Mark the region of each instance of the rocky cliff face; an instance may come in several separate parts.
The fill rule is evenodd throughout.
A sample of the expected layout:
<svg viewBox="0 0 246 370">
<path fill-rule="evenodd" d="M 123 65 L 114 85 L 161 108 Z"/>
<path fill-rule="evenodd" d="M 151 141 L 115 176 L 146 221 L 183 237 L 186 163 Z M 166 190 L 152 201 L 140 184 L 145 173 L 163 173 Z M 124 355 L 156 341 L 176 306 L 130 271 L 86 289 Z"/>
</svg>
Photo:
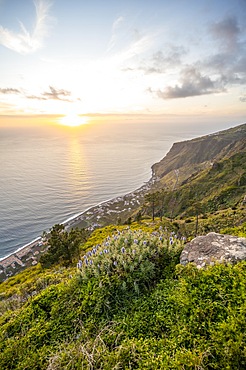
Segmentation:
<svg viewBox="0 0 246 370">
<path fill-rule="evenodd" d="M 179 184 L 181 183 L 193 174 L 210 166 L 217 161 L 230 156 L 237 152 L 246 150 L 246 124 L 245 124 L 210 135 L 183 142 L 174 143 L 171 149 L 161 161 L 152 166 L 153 176 L 157 178 L 161 183 L 163 185 L 171 186 L 178 180 Z"/>
</svg>

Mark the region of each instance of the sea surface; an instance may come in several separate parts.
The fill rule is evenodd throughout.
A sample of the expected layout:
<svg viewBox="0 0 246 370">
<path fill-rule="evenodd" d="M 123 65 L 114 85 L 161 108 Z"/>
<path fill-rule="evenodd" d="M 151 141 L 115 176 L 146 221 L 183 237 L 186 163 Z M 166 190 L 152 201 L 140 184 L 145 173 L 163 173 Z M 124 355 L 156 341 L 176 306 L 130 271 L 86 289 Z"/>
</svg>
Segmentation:
<svg viewBox="0 0 246 370">
<path fill-rule="evenodd" d="M 151 166 L 165 156 L 174 142 L 185 140 L 214 132 L 210 126 L 182 125 L 178 126 L 159 123 L 154 124 L 150 122 L 142 123 L 124 122 L 115 124 L 111 123 L 90 124 L 84 125 L 79 128 L 65 128 L 61 126 L 29 127 L 0 127 L 0 258 L 4 257 L 42 234 L 43 231 L 48 231 L 52 226 L 97 204 L 123 194 L 133 191 L 151 178 Z"/>
</svg>

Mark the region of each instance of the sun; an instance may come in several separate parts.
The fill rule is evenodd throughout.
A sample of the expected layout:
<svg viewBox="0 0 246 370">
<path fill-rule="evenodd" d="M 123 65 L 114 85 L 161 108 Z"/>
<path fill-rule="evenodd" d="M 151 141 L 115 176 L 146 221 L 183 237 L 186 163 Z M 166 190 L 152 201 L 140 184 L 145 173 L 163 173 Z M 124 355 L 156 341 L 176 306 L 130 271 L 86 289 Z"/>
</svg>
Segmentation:
<svg viewBox="0 0 246 370">
<path fill-rule="evenodd" d="M 77 127 L 88 123 L 88 117 L 82 116 L 81 116 L 77 114 L 70 113 L 63 117 L 59 119 L 59 124 L 61 124 L 65 126 L 72 127 Z"/>
</svg>

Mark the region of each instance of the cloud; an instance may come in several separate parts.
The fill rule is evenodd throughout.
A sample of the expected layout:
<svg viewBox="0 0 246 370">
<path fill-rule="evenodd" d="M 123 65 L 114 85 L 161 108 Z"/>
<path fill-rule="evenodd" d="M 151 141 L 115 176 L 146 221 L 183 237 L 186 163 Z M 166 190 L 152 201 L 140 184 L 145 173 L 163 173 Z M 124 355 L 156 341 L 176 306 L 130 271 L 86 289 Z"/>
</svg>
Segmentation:
<svg viewBox="0 0 246 370">
<path fill-rule="evenodd" d="M 216 53 L 207 57 L 206 60 L 200 62 L 200 65 L 207 71 L 213 74 L 217 74 L 225 85 L 241 85 L 246 83 L 246 44 L 243 33 L 239 26 L 237 18 L 233 17 L 228 17 L 221 21 L 222 22 L 215 23 L 210 27 L 210 31 L 217 42 L 219 42 L 219 47 L 216 48 Z"/>
<path fill-rule="evenodd" d="M 245 103 L 246 103 L 246 95 L 242 96 L 238 99 L 242 102 Z"/>
<path fill-rule="evenodd" d="M 232 16 L 230 16 L 219 22 L 215 23 L 211 25 L 210 30 L 215 39 L 218 41 L 223 49 L 226 49 L 231 52 L 235 51 L 238 46 L 238 37 L 240 33 L 240 29 L 236 17 Z"/>
<path fill-rule="evenodd" d="M 20 94 L 21 92 L 20 90 L 13 88 L 0 88 L 0 93 L 3 94 Z"/>
<path fill-rule="evenodd" d="M 52 3 L 48 0 L 34 0 L 36 15 L 35 24 L 32 32 L 29 32 L 25 27 L 23 23 L 19 21 L 20 27 L 21 29 L 19 33 L 16 33 L 3 27 L 0 24 L 0 44 L 18 53 L 22 54 L 26 54 L 34 52 L 39 49 L 43 46 L 43 42 L 48 33 L 49 25 L 51 19 L 49 15 L 49 11 Z"/>
<path fill-rule="evenodd" d="M 107 52 L 115 51 L 112 53 L 111 60 L 116 64 L 123 64 L 133 58 L 138 58 L 143 53 L 150 50 L 153 44 L 153 41 L 156 40 L 156 35 L 151 34 L 145 32 L 144 34 L 136 28 L 132 28 L 131 25 L 127 24 L 127 20 L 122 16 L 119 16 L 114 22 L 112 26 L 112 34 L 107 47 Z"/>
<path fill-rule="evenodd" d="M 108 42 L 107 52 L 111 51 L 114 47 L 117 41 L 117 32 L 124 20 L 125 19 L 121 16 L 114 21 L 114 22 L 112 26 L 112 34 L 109 43 Z"/>
<path fill-rule="evenodd" d="M 114 33 L 116 31 L 124 20 L 125 19 L 121 16 L 117 18 L 114 22 L 112 28 Z"/>
<path fill-rule="evenodd" d="M 242 85 L 246 83 L 246 54 L 244 57 L 243 51 L 237 54 L 228 54 L 224 53 L 213 55 L 203 62 L 199 63 L 201 67 L 207 73 L 217 76 L 217 80 L 221 82 L 225 86 L 238 85 Z"/>
<path fill-rule="evenodd" d="M 172 85 L 153 89 L 151 87 L 147 90 L 161 99 L 168 99 L 183 98 L 216 93 L 227 91 L 231 86 L 241 86 L 246 84 L 246 41 L 242 30 L 236 17 L 228 17 L 209 26 L 209 35 L 213 37 L 212 41 L 217 43 L 213 50 L 217 50 L 214 54 L 210 51 L 204 59 L 198 60 L 194 60 L 190 65 L 185 67 L 182 65 L 184 56 L 186 51 L 181 48 L 173 48 L 168 51 L 155 53 L 151 61 L 140 67 L 147 73 L 158 73 L 162 74 L 164 79 L 169 73 L 173 74 L 172 69 L 182 68 L 179 72 L 179 77 L 177 83 Z M 240 101 L 245 102 L 245 96 L 241 96 Z"/>
<path fill-rule="evenodd" d="M 125 51 L 123 51 L 122 56 L 122 60 L 128 60 L 134 57 L 138 56 L 142 53 L 143 53 L 149 49 L 152 43 L 152 38 L 150 35 L 146 35 L 144 36 L 140 36 L 137 40 L 133 41 Z"/>
<path fill-rule="evenodd" d="M 138 68 L 139 70 L 143 70 L 146 74 L 158 73 L 161 74 L 166 72 L 167 70 L 175 68 L 183 63 L 182 62 L 182 58 L 187 52 L 183 47 L 170 45 L 164 52 L 160 50 L 154 53 L 153 53 L 152 57 L 147 60 L 143 60 Z"/>
<path fill-rule="evenodd" d="M 60 90 L 53 88 L 55 87 L 49 86 L 50 91 L 45 92 L 44 91 L 43 96 L 48 99 L 59 100 L 67 100 L 69 99 L 64 99 L 65 97 L 70 96 L 71 96 L 71 92 L 70 92 L 66 90 L 60 89 Z"/>
<path fill-rule="evenodd" d="M 210 94 L 215 92 L 224 91 L 222 88 L 218 89 L 215 82 L 211 80 L 211 78 L 207 76 L 203 75 L 194 67 L 188 67 L 182 71 L 182 75 L 181 82 L 178 86 L 177 83 L 174 87 L 170 86 L 163 90 L 158 90 L 155 92 L 159 98 L 164 99 L 170 99 L 190 97 L 203 95 Z M 149 91 L 154 92 L 151 88 Z"/>
<path fill-rule="evenodd" d="M 0 88 L 0 94 L 6 94 L 4 95 L 11 94 L 18 94 L 25 98 L 30 99 L 43 100 L 47 101 L 48 100 L 57 100 L 61 101 L 68 102 L 80 101 L 80 98 L 74 99 L 71 98 L 71 92 L 63 89 L 58 89 L 52 86 L 48 86 L 50 87 L 45 91 L 39 95 L 31 95 L 24 91 L 25 90 L 14 88 Z"/>
<path fill-rule="evenodd" d="M 57 89 L 51 86 L 49 86 L 49 91 L 47 91 L 43 92 L 40 96 L 30 95 L 32 96 L 25 96 L 30 99 L 45 100 L 57 100 L 61 101 L 72 102 L 73 100 L 66 98 L 71 96 L 71 92 L 61 89 Z"/>
</svg>

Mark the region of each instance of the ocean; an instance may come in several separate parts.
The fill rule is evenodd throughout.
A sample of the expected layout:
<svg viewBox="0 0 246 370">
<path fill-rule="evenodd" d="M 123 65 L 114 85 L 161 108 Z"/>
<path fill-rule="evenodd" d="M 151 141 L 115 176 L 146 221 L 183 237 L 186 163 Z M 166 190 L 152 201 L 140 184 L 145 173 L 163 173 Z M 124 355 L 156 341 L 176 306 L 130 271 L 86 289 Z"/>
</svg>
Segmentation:
<svg viewBox="0 0 246 370">
<path fill-rule="evenodd" d="M 163 123 L 136 123 L 132 122 L 87 124 L 77 128 L 65 128 L 61 126 L 29 127 L 0 127 L 0 258 L 4 257 L 42 234 L 43 231 L 47 231 L 55 224 L 84 211 L 90 207 L 107 200 L 130 192 L 138 188 L 151 178 L 151 166 L 165 156 L 174 142 L 185 140 L 213 132 L 212 128 L 207 126 L 181 125 L 177 126 Z"/>
</svg>

